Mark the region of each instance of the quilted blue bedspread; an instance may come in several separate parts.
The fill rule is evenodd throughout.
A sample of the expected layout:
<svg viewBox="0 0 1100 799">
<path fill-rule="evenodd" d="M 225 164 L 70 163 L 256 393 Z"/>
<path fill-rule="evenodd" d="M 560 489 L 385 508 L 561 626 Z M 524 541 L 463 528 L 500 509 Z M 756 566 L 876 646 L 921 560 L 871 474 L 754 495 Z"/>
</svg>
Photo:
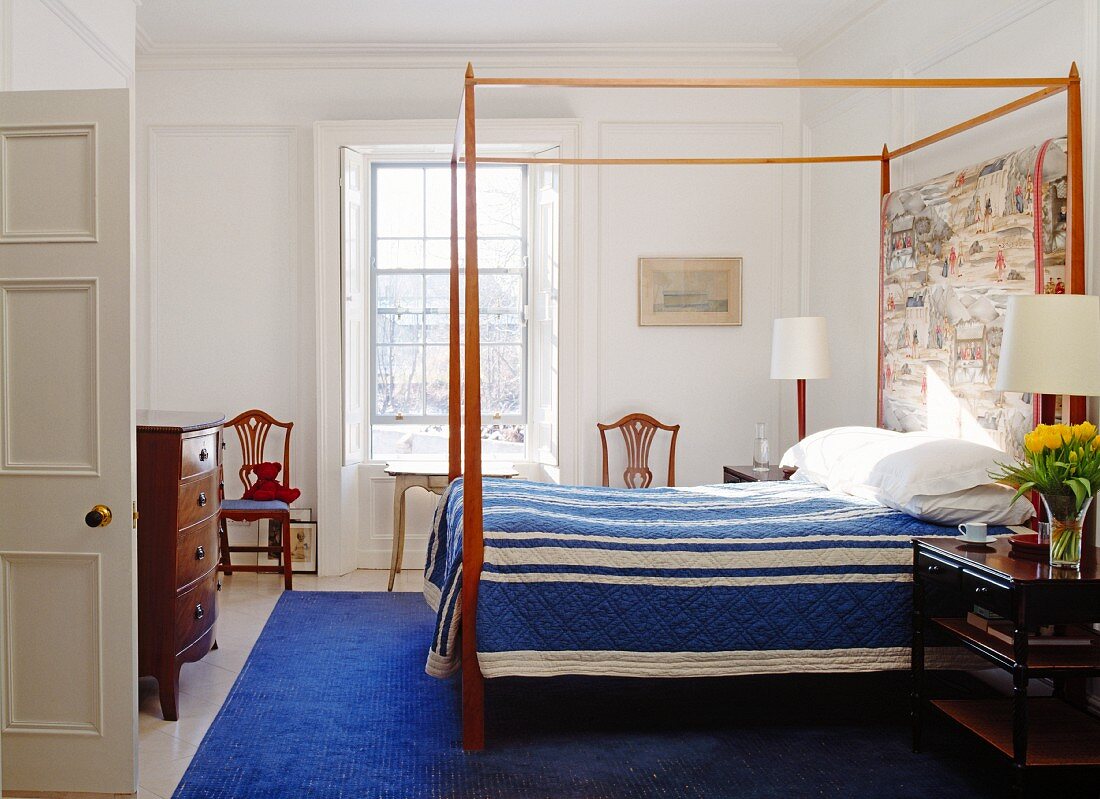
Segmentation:
<svg viewBox="0 0 1100 799">
<path fill-rule="evenodd" d="M 947 534 L 943 529 L 870 502 L 836 494 L 809 483 L 777 482 L 628 490 L 488 479 L 484 480 L 484 563 L 478 599 L 478 660 L 484 676 L 579 674 L 676 677 L 805 671 L 868 671 L 908 666 L 912 536 Z M 439 502 L 429 543 L 424 592 L 438 617 L 427 665 L 428 674 L 445 677 L 459 668 L 462 531 L 462 482 L 453 483 Z"/>
</svg>

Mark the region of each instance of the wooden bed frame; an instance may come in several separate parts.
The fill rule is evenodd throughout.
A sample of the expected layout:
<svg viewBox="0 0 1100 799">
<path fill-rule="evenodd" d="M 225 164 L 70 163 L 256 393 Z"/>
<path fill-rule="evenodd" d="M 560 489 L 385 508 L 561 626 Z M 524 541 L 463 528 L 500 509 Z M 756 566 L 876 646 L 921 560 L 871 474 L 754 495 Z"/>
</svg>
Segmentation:
<svg viewBox="0 0 1100 799">
<path fill-rule="evenodd" d="M 484 749 L 484 681 L 477 659 L 477 600 L 484 555 L 481 447 L 480 356 L 476 187 L 476 164 L 659 165 L 823 164 L 828 163 L 877 162 L 880 166 L 880 195 L 889 194 L 891 161 L 1065 91 L 1067 95 L 1068 206 L 1066 255 L 1068 292 L 1084 294 L 1084 213 L 1080 77 L 1075 62 L 1064 78 L 841 79 L 815 78 L 693 79 L 539 78 L 475 77 L 472 65 L 467 65 L 451 160 L 451 225 L 449 407 L 448 479 L 464 476 L 462 592 L 461 602 L 462 726 L 464 750 Z M 615 89 L 697 89 L 874 88 L 905 89 L 1030 88 L 1034 92 L 892 151 L 885 144 L 881 154 L 783 157 L 677 158 L 580 158 L 478 157 L 476 150 L 475 88 L 480 87 L 549 87 Z M 459 197 L 458 164 L 465 165 L 465 261 L 466 277 L 465 376 L 460 373 L 458 206 Z M 1071 423 L 1085 419 L 1085 397 L 1071 397 L 1067 409 Z M 1039 403 L 1041 419 L 1053 422 L 1056 397 L 1042 396 Z"/>
</svg>

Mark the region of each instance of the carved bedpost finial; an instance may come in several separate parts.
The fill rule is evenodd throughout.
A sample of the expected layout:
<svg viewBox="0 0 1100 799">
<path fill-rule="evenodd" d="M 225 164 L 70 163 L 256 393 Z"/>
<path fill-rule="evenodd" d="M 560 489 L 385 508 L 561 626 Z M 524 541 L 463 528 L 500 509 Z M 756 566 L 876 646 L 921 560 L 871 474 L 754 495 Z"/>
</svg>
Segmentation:
<svg viewBox="0 0 1100 799">
<path fill-rule="evenodd" d="M 472 65 L 472 62 L 468 62 L 465 73 L 465 79 L 471 79 L 474 77 L 474 73 Z"/>
<path fill-rule="evenodd" d="M 884 143 L 882 153 L 882 160 L 889 160 L 890 156 L 890 152 L 887 145 Z"/>
<path fill-rule="evenodd" d="M 1076 61 L 1072 61 L 1069 76 L 1071 79 L 1075 79 L 1079 78 L 1079 73 Z"/>
</svg>

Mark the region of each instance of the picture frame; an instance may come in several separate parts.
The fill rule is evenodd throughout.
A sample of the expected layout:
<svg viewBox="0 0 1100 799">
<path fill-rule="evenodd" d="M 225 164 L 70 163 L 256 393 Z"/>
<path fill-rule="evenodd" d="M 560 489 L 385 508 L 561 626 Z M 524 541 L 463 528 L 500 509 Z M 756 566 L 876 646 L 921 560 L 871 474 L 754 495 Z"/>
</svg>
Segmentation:
<svg viewBox="0 0 1100 799">
<path fill-rule="evenodd" d="M 739 257 L 639 257 L 639 313 L 638 322 L 640 326 L 690 326 L 701 325 L 740 326 L 742 322 L 742 285 L 743 259 Z"/>
<path fill-rule="evenodd" d="M 311 519 L 294 518 L 294 515 L 303 516 L 307 515 L 312 516 L 312 512 L 295 514 L 292 508 L 291 530 L 292 568 L 293 573 L 317 573 L 317 522 Z M 267 545 L 281 548 L 281 524 L 276 520 L 270 519 L 268 523 L 267 536 Z M 269 561 L 281 562 L 281 551 L 277 552 L 268 552 L 266 556 Z"/>
</svg>

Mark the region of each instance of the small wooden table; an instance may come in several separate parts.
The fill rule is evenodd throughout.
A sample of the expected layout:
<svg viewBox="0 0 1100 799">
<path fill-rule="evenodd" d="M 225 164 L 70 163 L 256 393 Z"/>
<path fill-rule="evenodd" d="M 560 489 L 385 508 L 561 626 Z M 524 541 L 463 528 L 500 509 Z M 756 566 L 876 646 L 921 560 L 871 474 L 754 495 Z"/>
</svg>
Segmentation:
<svg viewBox="0 0 1100 799">
<path fill-rule="evenodd" d="M 387 590 L 392 591 L 396 574 L 400 572 L 405 540 L 406 512 L 405 494 L 410 488 L 419 487 L 441 496 L 448 485 L 448 465 L 444 462 L 409 462 L 407 463 L 387 463 L 383 470 L 389 475 L 395 477 L 394 496 L 394 519 L 393 542 L 391 549 L 391 563 Z M 504 478 L 513 478 L 519 475 L 512 464 L 495 464 L 485 463 L 482 468 L 483 477 Z"/>
<path fill-rule="evenodd" d="M 1068 702 L 1068 680 L 1100 675 L 1100 637 L 1085 626 L 1100 621 L 1100 569 L 1097 565 L 1098 549 L 1085 547 L 1081 572 L 1053 569 L 1044 562 L 1013 557 L 1007 537 L 987 545 L 965 543 L 956 538 L 918 538 L 913 541 L 913 568 L 912 711 L 914 752 L 920 749 L 924 703 L 925 637 L 935 629 L 1013 675 L 1013 698 L 932 700 L 931 705 L 1013 761 L 1017 795 L 1026 792 L 1026 772 L 1033 767 L 1074 766 L 1100 766 L 1100 721 Z M 977 605 L 1011 622 L 1013 642 L 1009 644 L 968 623 L 965 615 Z M 1066 625 L 1068 634 L 1094 639 L 1092 644 L 1056 645 L 1030 643 L 1040 626 Z M 1028 699 L 1027 691 L 1029 679 L 1052 678 L 1056 689 L 1056 697 Z M 931 619 L 927 609 L 934 591 L 939 616 Z"/>
<path fill-rule="evenodd" d="M 791 468 L 785 468 L 777 466 L 772 466 L 766 471 L 756 472 L 752 466 L 727 466 L 723 466 L 723 483 L 757 482 L 782 481 L 788 480 L 795 470 Z"/>
</svg>

